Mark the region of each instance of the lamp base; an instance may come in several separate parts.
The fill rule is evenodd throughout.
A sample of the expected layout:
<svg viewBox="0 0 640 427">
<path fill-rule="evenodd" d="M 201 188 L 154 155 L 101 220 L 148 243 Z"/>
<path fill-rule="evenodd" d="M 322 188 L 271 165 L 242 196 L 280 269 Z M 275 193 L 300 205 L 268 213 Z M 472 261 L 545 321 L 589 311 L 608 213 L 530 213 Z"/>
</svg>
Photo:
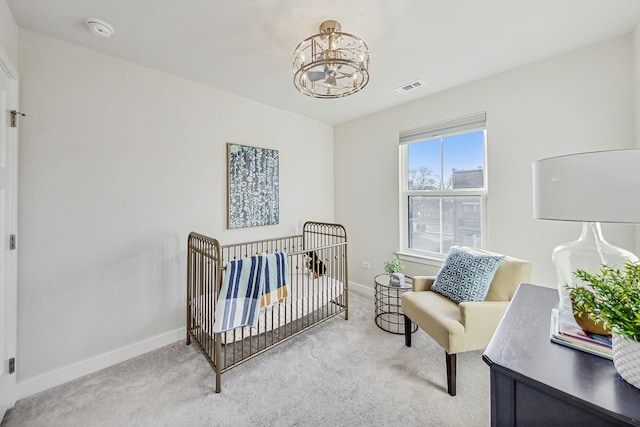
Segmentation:
<svg viewBox="0 0 640 427">
<path fill-rule="evenodd" d="M 638 257 L 630 252 L 606 242 L 602 234 L 600 223 L 596 222 L 583 222 L 580 236 L 577 240 L 557 246 L 553 251 L 552 260 L 556 270 L 561 309 L 571 310 L 572 305 L 570 297 L 570 290 L 566 289 L 566 285 L 573 287 L 584 284 L 575 277 L 574 273 L 578 268 L 593 274 L 597 273 L 603 264 L 613 268 L 623 269 L 626 262 L 638 263 Z"/>
</svg>

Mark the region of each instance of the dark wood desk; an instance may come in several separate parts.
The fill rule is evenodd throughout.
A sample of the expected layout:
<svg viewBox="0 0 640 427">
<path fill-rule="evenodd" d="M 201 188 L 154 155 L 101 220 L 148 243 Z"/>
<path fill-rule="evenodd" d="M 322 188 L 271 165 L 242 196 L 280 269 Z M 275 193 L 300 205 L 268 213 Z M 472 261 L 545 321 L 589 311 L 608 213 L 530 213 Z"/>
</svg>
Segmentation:
<svg viewBox="0 0 640 427">
<path fill-rule="evenodd" d="M 640 425 L 640 390 L 627 383 L 617 374 L 612 361 L 549 342 L 550 310 L 558 304 L 557 290 L 526 284 L 521 284 L 483 355 L 484 361 L 490 366 L 492 426 L 527 426 L 531 425 L 550 426 L 556 425 L 613 426 Z"/>
</svg>

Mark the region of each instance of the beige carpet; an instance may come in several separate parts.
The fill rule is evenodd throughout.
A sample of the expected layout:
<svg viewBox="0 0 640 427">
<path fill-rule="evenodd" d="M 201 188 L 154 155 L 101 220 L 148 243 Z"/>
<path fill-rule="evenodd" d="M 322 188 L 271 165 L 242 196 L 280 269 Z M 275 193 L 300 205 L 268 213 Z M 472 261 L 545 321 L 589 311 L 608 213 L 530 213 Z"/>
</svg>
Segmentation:
<svg viewBox="0 0 640 427">
<path fill-rule="evenodd" d="M 458 358 L 458 380 L 457 397 L 447 395 L 444 352 L 422 330 L 414 333 L 411 348 L 404 347 L 404 337 L 384 332 L 375 325 L 372 297 L 351 292 L 350 321 L 338 316 L 222 375 L 222 394 L 214 394 L 214 374 L 196 347 L 177 343 L 22 400 L 5 417 L 1 426 L 325 426 L 485 426 L 490 424 L 489 371 L 479 351 L 460 354 Z"/>
</svg>

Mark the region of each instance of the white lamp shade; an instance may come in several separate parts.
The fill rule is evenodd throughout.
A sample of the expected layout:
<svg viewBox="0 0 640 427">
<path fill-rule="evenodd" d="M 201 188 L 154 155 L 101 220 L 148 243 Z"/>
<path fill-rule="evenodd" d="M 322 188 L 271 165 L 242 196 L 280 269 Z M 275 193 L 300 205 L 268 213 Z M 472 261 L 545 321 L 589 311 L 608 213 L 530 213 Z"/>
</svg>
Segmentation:
<svg viewBox="0 0 640 427">
<path fill-rule="evenodd" d="M 640 149 L 626 149 L 575 154 L 544 159 L 533 162 L 533 218 L 542 219 L 588 222 L 640 223 Z"/>
</svg>

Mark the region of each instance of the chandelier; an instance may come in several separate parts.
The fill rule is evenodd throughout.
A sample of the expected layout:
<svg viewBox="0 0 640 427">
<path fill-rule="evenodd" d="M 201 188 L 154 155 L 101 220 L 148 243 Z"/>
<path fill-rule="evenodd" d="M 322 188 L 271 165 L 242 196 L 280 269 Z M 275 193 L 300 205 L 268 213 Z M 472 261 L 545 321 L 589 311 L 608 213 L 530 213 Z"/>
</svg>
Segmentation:
<svg viewBox="0 0 640 427">
<path fill-rule="evenodd" d="M 298 45 L 294 51 L 293 70 L 295 87 L 304 94 L 316 98 L 338 98 L 350 95 L 359 91 L 367 85 L 369 78 L 369 52 L 366 43 L 356 36 L 341 32 L 341 24 L 334 20 L 326 20 L 319 27 L 320 33 L 307 38 Z"/>
</svg>

